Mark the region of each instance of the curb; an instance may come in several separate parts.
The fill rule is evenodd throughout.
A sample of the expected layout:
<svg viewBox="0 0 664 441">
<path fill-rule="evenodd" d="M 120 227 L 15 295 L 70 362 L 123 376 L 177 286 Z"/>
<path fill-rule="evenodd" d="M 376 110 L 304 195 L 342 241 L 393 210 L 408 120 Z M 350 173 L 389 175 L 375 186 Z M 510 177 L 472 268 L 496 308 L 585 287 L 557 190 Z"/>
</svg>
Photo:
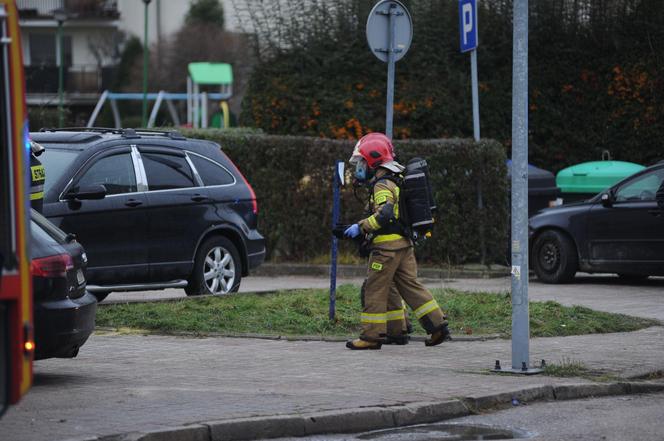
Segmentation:
<svg viewBox="0 0 664 441">
<path fill-rule="evenodd" d="M 611 396 L 664 392 L 664 382 L 618 382 L 603 384 L 581 383 L 572 384 L 536 386 L 498 394 L 470 396 L 451 400 L 379 407 L 370 407 L 319 412 L 306 414 L 243 418 L 207 422 L 146 432 L 138 432 L 98 437 L 78 438 L 67 441 L 244 441 L 270 438 L 307 436 L 325 434 L 352 433 L 437 422 L 483 412 L 489 412 L 511 407 L 514 399 L 521 403 L 578 399 Z"/>
<path fill-rule="evenodd" d="M 155 331 L 147 329 L 136 329 L 130 328 L 133 334 L 145 335 L 186 337 L 199 338 L 243 338 L 269 340 L 298 341 L 344 342 L 355 337 L 351 335 L 347 336 L 285 335 L 253 334 L 251 333 L 226 333 L 173 331 L 169 332 L 161 331 Z M 491 340 L 504 339 L 505 337 L 500 334 L 488 334 L 484 335 L 476 335 L 472 336 L 466 335 L 453 335 L 452 339 L 445 342 L 448 344 L 458 342 L 485 341 Z M 127 328 L 106 327 L 102 326 L 95 328 L 95 331 L 114 333 L 118 333 Z M 423 335 L 410 335 L 410 342 L 424 342 L 427 337 Z"/>
<path fill-rule="evenodd" d="M 497 278 L 509 276 L 509 268 L 496 265 L 488 266 L 479 265 L 454 267 L 434 267 L 418 266 L 418 277 L 424 279 L 440 279 L 445 280 L 453 278 Z M 282 263 L 284 264 L 264 263 L 252 271 L 252 275 L 257 276 L 275 277 L 280 276 L 309 276 L 330 277 L 330 265 L 298 264 Z M 367 269 L 365 265 L 337 265 L 337 278 L 365 278 Z"/>
</svg>

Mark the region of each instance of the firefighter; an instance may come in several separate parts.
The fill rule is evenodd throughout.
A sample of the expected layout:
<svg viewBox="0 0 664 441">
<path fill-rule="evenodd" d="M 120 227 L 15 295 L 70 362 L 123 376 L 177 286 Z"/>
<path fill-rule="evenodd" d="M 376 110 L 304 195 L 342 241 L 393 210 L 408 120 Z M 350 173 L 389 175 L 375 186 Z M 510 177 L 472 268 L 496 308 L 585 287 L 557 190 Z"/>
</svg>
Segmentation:
<svg viewBox="0 0 664 441">
<path fill-rule="evenodd" d="M 45 171 L 43 166 L 38 158 L 44 151 L 44 147 L 34 141 L 30 141 L 30 174 L 31 180 L 30 195 L 31 207 L 41 213 L 43 206 L 45 175 Z"/>
<path fill-rule="evenodd" d="M 404 345 L 408 343 L 413 329 L 409 319 L 405 303 L 396 286 L 393 284 L 390 289 L 388 297 L 387 311 L 386 338 L 384 344 Z M 374 132 L 368 134 L 360 139 L 355 146 L 352 157 L 360 157 L 359 148 L 361 144 L 374 141 L 384 142 L 389 145 L 390 153 L 394 159 L 395 156 L 393 146 L 390 140 L 384 133 Z M 361 302 L 363 309 L 365 304 L 364 300 L 366 280 L 361 287 Z M 368 215 L 373 215 L 370 201 L 367 205 Z"/>
<path fill-rule="evenodd" d="M 435 346 L 448 339 L 450 335 L 444 314 L 431 294 L 417 279 L 417 266 L 412 242 L 408 236 L 404 226 L 399 223 L 399 188 L 397 176 L 405 169 L 393 159 L 391 144 L 388 138 L 374 137 L 358 144 L 357 151 L 351 158 L 351 163 L 355 165 L 355 177 L 361 181 L 371 182 L 370 201 L 373 214 L 346 229 L 344 235 L 354 238 L 364 233 L 371 236 L 371 251 L 368 264 L 363 311 L 361 317 L 362 330 L 359 338 L 346 343 L 347 348 L 355 350 L 380 349 L 386 339 L 388 315 L 388 301 L 393 284 L 429 335 L 425 342 L 425 346 Z"/>
</svg>

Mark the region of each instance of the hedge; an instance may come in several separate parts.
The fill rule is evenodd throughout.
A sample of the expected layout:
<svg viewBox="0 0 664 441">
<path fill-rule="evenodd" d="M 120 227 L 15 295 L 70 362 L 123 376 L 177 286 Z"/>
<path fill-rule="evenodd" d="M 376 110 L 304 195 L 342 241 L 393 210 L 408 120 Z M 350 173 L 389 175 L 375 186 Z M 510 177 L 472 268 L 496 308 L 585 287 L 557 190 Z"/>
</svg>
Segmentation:
<svg viewBox="0 0 664 441">
<path fill-rule="evenodd" d="M 242 171 L 255 190 L 259 203 L 259 230 L 267 239 L 268 258 L 272 260 L 303 261 L 329 254 L 330 240 L 332 193 L 332 180 L 335 161 L 348 159 L 353 148 L 354 142 L 321 138 L 233 133 L 216 130 L 184 131 L 185 136 L 216 141 Z M 456 264 L 481 261 L 485 252 L 487 261 L 501 260 L 506 248 L 508 201 L 504 148 L 493 140 L 484 140 L 478 143 L 467 139 L 446 139 L 439 140 L 397 141 L 394 146 L 402 162 L 416 156 L 424 157 L 429 161 L 436 200 L 440 209 L 434 234 L 418 251 L 421 259 L 434 264 Z M 350 184 L 342 190 L 342 223 L 351 223 L 361 218 L 367 190 L 359 191 L 361 201 L 356 199 Z M 478 208 L 478 190 L 482 192 L 483 208 Z M 351 243 L 345 243 L 344 248 L 350 251 Z"/>
<path fill-rule="evenodd" d="M 535 165 L 554 172 L 583 161 L 600 160 L 604 150 L 609 150 L 613 158 L 647 165 L 664 159 L 664 6 L 663 0 L 531 0 L 529 10 L 529 126 L 530 161 Z M 261 52 L 250 77 L 240 120 L 243 125 L 259 127 L 271 134 L 355 138 L 384 128 L 386 77 L 386 66 L 372 55 L 366 43 L 365 21 L 375 1 L 359 0 L 314 1 L 290 0 L 286 2 L 237 2 L 250 22 L 246 28 L 255 31 Z M 396 67 L 394 107 L 394 137 L 401 139 L 471 137 L 473 132 L 471 92 L 468 55 L 459 53 L 458 0 L 403 0 L 413 16 L 413 40 L 409 51 Z M 477 53 L 481 128 L 483 136 L 500 141 L 510 153 L 512 118 L 512 0 L 482 0 L 477 7 L 482 39 Z"/>
</svg>

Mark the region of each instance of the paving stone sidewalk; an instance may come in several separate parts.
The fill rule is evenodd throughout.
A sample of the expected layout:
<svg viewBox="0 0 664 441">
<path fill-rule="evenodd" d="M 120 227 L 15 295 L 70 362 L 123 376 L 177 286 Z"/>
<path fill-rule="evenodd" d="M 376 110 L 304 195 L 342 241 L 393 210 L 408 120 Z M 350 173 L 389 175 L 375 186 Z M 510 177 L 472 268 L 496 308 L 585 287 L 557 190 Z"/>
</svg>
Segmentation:
<svg viewBox="0 0 664 441">
<path fill-rule="evenodd" d="M 343 343 L 265 340 L 241 338 L 194 338 L 108 334 L 95 334 L 82 349 L 78 358 L 71 360 L 47 360 L 35 363 L 35 385 L 26 397 L 0 420 L 0 438 L 4 441 L 55 441 L 161 429 L 197 423 L 255 416 L 287 415 L 332 410 L 344 410 L 409 403 L 439 402 L 455 398 L 510 392 L 532 386 L 589 383 L 580 379 L 565 379 L 542 376 L 506 376 L 487 373 L 497 358 L 509 366 L 511 355 L 510 340 L 450 342 L 434 348 L 426 348 L 420 341 L 406 346 L 386 346 L 380 351 L 355 352 L 344 348 Z M 531 360 L 578 361 L 589 367 L 627 377 L 664 369 L 664 327 L 653 327 L 639 332 L 555 338 L 540 338 L 531 340 Z"/>
</svg>

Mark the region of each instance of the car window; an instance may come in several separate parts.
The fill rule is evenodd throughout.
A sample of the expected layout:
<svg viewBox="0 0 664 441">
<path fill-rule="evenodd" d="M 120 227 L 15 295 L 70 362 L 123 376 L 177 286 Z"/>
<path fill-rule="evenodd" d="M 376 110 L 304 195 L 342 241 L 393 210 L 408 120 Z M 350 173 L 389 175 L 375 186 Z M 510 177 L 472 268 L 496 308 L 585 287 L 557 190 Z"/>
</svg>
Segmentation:
<svg viewBox="0 0 664 441">
<path fill-rule="evenodd" d="M 44 185 L 45 192 L 48 192 L 52 188 L 53 184 L 57 182 L 74 160 L 78 156 L 79 152 L 75 151 L 54 149 L 48 145 L 45 145 L 45 150 L 38 158 L 44 167 L 46 175 L 46 179 Z"/>
<path fill-rule="evenodd" d="M 212 161 L 194 154 L 189 154 L 189 157 L 201 178 L 205 186 L 224 185 L 233 184 L 235 181 L 234 177 L 224 168 Z"/>
<path fill-rule="evenodd" d="M 148 190 L 161 190 L 183 188 L 187 188 L 196 186 L 194 180 L 192 171 L 185 157 L 156 153 L 141 153 L 148 183 Z"/>
<path fill-rule="evenodd" d="M 616 202 L 635 201 L 654 201 L 658 190 L 664 180 L 664 168 L 662 168 L 645 174 L 627 183 L 619 188 L 616 194 Z"/>
<path fill-rule="evenodd" d="M 123 153 L 101 158 L 92 165 L 77 182 L 76 186 L 80 188 L 93 185 L 105 185 L 108 195 L 136 192 L 137 188 L 136 180 L 133 163 L 129 153 Z"/>
</svg>

